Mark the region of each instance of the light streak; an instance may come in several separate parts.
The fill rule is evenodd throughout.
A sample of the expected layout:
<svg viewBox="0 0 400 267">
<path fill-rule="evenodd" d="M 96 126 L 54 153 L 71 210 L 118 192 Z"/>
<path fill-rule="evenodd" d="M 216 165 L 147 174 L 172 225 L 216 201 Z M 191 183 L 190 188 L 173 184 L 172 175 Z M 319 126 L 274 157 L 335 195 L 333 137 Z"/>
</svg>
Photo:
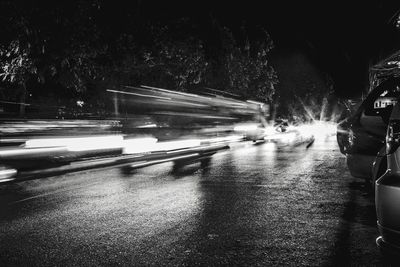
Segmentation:
<svg viewBox="0 0 400 267">
<path fill-rule="evenodd" d="M 258 124 L 252 123 L 248 123 L 250 124 L 239 124 L 235 126 L 234 127 L 234 131 L 241 132 L 243 132 L 254 131 L 258 129 Z"/>
<path fill-rule="evenodd" d="M 122 91 L 107 89 L 108 92 L 118 93 L 137 96 L 144 97 L 146 97 L 158 99 L 171 100 L 171 98 L 164 97 L 158 96 L 147 95 L 135 93 L 130 92 Z"/>
<path fill-rule="evenodd" d="M 68 151 L 74 152 L 95 150 L 114 149 L 118 149 L 123 147 L 123 136 L 119 135 L 113 136 L 107 136 L 85 137 L 57 138 L 50 138 L 30 139 L 25 142 L 25 148 L 34 148 L 57 147 L 66 147 Z"/>
<path fill-rule="evenodd" d="M 137 126 L 137 128 L 155 128 L 158 126 L 155 124 L 147 124 L 149 125 L 145 125 Z"/>
<path fill-rule="evenodd" d="M 143 153 L 150 152 L 154 150 L 157 142 L 157 138 L 148 137 L 144 137 L 146 138 L 139 138 L 125 139 L 124 141 L 123 150 L 123 154 L 130 154 Z"/>
<path fill-rule="evenodd" d="M 17 174 L 17 170 L 10 168 L 2 167 L 4 168 L 0 168 L 0 183 L 5 182 L 11 181 L 15 179 L 11 178 Z"/>
</svg>

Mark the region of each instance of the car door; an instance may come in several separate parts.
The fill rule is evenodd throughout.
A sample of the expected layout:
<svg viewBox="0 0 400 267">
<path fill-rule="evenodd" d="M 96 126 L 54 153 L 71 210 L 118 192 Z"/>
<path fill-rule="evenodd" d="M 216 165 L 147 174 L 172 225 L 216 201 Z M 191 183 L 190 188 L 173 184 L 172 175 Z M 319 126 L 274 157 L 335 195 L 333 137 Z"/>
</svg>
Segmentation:
<svg viewBox="0 0 400 267">
<path fill-rule="evenodd" d="M 376 155 L 384 144 L 388 122 L 393 105 L 397 100 L 400 95 L 400 89 L 396 80 L 390 80 L 383 83 L 369 94 L 369 95 L 361 106 L 358 112 L 358 119 L 355 120 L 351 128 L 352 132 L 350 138 L 352 138 L 352 151 L 356 153 L 371 155 Z"/>
</svg>

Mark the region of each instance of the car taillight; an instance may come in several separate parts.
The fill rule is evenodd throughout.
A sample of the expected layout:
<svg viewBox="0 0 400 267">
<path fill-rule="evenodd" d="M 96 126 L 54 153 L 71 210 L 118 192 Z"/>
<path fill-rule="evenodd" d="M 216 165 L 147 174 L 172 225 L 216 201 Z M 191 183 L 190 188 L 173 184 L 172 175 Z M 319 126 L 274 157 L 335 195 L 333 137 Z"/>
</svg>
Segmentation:
<svg viewBox="0 0 400 267">
<path fill-rule="evenodd" d="M 387 154 L 390 154 L 395 152 L 400 145 L 400 120 L 391 120 L 389 123 L 388 130 L 386 138 L 386 150 Z"/>
</svg>

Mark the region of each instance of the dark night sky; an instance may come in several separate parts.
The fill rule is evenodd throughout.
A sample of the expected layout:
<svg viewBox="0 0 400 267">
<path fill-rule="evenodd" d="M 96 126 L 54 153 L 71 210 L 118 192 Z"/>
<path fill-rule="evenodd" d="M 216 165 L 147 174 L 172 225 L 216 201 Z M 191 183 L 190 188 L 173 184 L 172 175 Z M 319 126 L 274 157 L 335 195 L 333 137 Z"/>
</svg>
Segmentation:
<svg viewBox="0 0 400 267">
<path fill-rule="evenodd" d="M 211 21 L 218 21 L 219 25 L 228 26 L 234 32 L 239 32 L 242 26 L 246 25 L 247 33 L 251 35 L 251 30 L 261 27 L 269 32 L 275 44 L 271 57 L 273 63 L 284 69 L 280 72 L 290 76 L 292 65 L 289 59 L 298 54 L 298 59 L 305 59 L 303 65 L 307 65 L 323 74 L 327 73 L 333 78 L 335 91 L 338 96 L 347 97 L 358 95 L 368 87 L 368 67 L 400 48 L 400 30 L 395 27 L 396 16 L 400 11 L 400 2 L 369 1 L 356 3 L 356 1 L 291 1 L 277 0 L 273 1 L 251 0 L 246 1 L 210 0 L 195 1 L 185 0 L 142 0 L 120 1 L 98 0 L 101 5 L 100 26 L 109 31 L 107 38 L 115 39 L 116 31 L 120 33 L 129 32 L 137 20 L 141 20 L 167 24 L 181 18 L 187 18 L 198 27 L 201 36 L 212 43 L 212 35 L 209 31 Z M 29 4 L 26 9 L 38 6 L 45 9 L 50 3 L 45 0 Z M 74 5 L 64 5 L 70 8 L 69 12 L 75 13 Z M 288 78 L 281 75 L 280 80 Z M 297 68 L 302 65 L 298 63 Z"/>
<path fill-rule="evenodd" d="M 150 17 L 156 20 L 165 21 L 181 17 L 188 17 L 196 21 L 200 24 L 206 21 L 211 17 L 216 18 L 220 23 L 237 29 L 245 23 L 249 28 L 253 26 L 263 26 L 271 35 L 275 44 L 275 53 L 298 51 L 305 54 L 315 65 L 320 70 L 328 73 L 334 78 L 336 94 L 340 96 L 351 96 L 359 93 L 366 88 L 368 80 L 368 66 L 394 51 L 400 43 L 400 32 L 395 27 L 395 18 L 391 19 L 400 8 L 400 4 L 377 1 L 362 2 L 357 3 L 334 1 L 320 1 L 315 3 L 302 1 L 208 1 L 151 1 L 141 1 L 139 11 L 143 16 Z M 123 5 L 116 8 L 127 8 Z"/>
</svg>

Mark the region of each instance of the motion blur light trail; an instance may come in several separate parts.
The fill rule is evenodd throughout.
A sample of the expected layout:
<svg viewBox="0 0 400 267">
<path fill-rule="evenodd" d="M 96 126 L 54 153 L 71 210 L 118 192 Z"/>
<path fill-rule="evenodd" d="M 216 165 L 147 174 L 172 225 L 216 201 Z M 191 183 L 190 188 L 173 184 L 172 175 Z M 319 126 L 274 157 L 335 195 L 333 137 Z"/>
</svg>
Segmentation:
<svg viewBox="0 0 400 267">
<path fill-rule="evenodd" d="M 134 164 L 135 168 L 148 166 L 174 160 L 192 159 L 196 156 L 200 157 L 205 153 L 214 153 L 227 147 L 229 143 L 243 141 L 243 136 L 239 135 L 231 135 L 222 137 L 186 139 L 167 141 L 159 141 L 153 137 L 142 137 L 134 138 L 121 135 L 113 135 L 109 136 L 82 137 L 64 138 L 45 138 L 31 139 L 27 140 L 24 146 L 7 148 L 0 150 L 0 156 L 2 163 L 8 165 L 0 167 L 0 182 L 7 182 L 12 180 L 19 172 L 17 165 L 22 167 L 22 175 L 27 176 L 26 171 L 31 172 L 35 169 L 50 172 L 68 171 L 65 166 L 76 161 L 86 162 L 81 160 L 82 158 L 89 162 L 90 166 L 71 166 L 71 170 L 94 167 L 113 164 L 129 163 L 124 156 L 133 155 L 135 161 L 145 161 L 139 164 Z M 104 151 L 108 151 L 107 157 L 106 161 L 100 159 L 96 162 L 88 160 L 87 156 L 96 157 L 100 156 L 100 152 L 104 153 Z M 51 163 L 58 162 L 63 164 L 52 169 L 46 165 L 40 166 L 45 162 Z M 38 166 L 31 166 L 29 170 L 24 160 Z M 112 151 L 118 151 L 118 153 L 114 153 L 114 157 L 110 157 Z"/>
<path fill-rule="evenodd" d="M 19 170 L 40 172 L 46 169 L 64 167 L 69 164 L 105 160 L 108 165 L 119 158 L 125 163 L 129 160 L 142 160 L 146 162 L 139 166 L 145 166 L 160 162 L 168 161 L 167 157 L 184 157 L 188 154 L 210 155 L 227 146 L 244 141 L 263 142 L 272 142 L 278 145 L 287 147 L 313 143 L 315 139 L 325 139 L 334 134 L 336 124 L 314 119 L 322 116 L 314 116 L 309 109 L 305 109 L 313 119 L 312 123 L 295 126 L 286 124 L 276 127 L 273 122 L 269 122 L 269 106 L 264 103 L 248 100 L 244 101 L 214 94 L 200 95 L 146 86 L 137 87 L 124 86 L 107 90 L 113 100 L 113 115 L 105 119 L 87 120 L 11 120 L 0 122 L 0 135 L 1 139 L 0 158 L 4 165 L 0 171 L 0 181 L 4 181 L 13 176 L 18 176 Z"/>
<path fill-rule="evenodd" d="M 247 123 L 245 124 L 238 124 L 235 126 L 234 127 L 234 131 L 240 132 L 243 131 L 241 132 L 251 131 L 255 131 L 258 127 L 258 125 L 254 123 Z"/>
<path fill-rule="evenodd" d="M 89 137 L 57 138 L 44 138 L 27 140 L 24 147 L 25 149 L 42 148 L 53 148 L 62 147 L 67 149 L 67 151 L 76 152 L 90 151 L 95 150 L 118 149 L 123 149 L 123 154 L 135 154 L 149 152 L 178 150 L 179 149 L 197 147 L 201 145 L 219 143 L 223 142 L 227 143 L 232 142 L 238 142 L 243 140 L 243 136 L 237 135 L 233 135 L 222 137 L 209 138 L 187 139 L 168 141 L 160 142 L 155 138 L 151 137 L 133 138 L 125 138 L 121 135 L 111 135 L 113 136 Z"/>
<path fill-rule="evenodd" d="M 32 134 L 36 133 L 42 135 L 46 133 L 50 135 L 54 135 L 61 131 L 66 132 L 73 130 L 79 129 L 81 134 L 85 131 L 90 131 L 91 134 L 95 134 L 96 131 L 99 132 L 99 130 L 105 131 L 110 130 L 115 130 L 121 128 L 120 122 L 116 120 L 71 120 L 45 119 L 27 120 L 18 119 L 14 120 L 7 120 L 0 122 L 0 135 L 7 136 L 5 135 L 20 134 Z"/>
<path fill-rule="evenodd" d="M 123 136 L 111 135 L 112 136 L 88 137 L 83 137 L 61 138 L 51 138 L 35 139 L 27 140 L 25 144 L 25 148 L 53 147 L 66 147 L 68 151 L 76 152 L 81 151 L 85 151 L 107 149 L 118 149 L 123 147 Z"/>
<path fill-rule="evenodd" d="M 160 125 L 168 121 L 169 126 L 182 126 L 189 127 L 195 125 L 204 127 L 209 125 L 226 124 L 248 121 L 253 121 L 258 116 L 266 114 L 268 105 L 260 102 L 250 101 L 244 101 L 216 95 L 212 96 L 207 96 L 173 91 L 159 88 L 144 86 L 139 87 L 126 86 L 115 89 L 106 90 L 113 95 L 115 103 L 115 113 L 130 113 L 145 114 L 157 118 L 168 118 L 155 124 Z"/>
<path fill-rule="evenodd" d="M 124 141 L 123 150 L 123 154 L 124 154 L 145 153 L 153 150 L 157 141 L 157 139 L 152 137 L 147 137 L 143 138 L 135 138 L 125 139 Z"/>
</svg>

